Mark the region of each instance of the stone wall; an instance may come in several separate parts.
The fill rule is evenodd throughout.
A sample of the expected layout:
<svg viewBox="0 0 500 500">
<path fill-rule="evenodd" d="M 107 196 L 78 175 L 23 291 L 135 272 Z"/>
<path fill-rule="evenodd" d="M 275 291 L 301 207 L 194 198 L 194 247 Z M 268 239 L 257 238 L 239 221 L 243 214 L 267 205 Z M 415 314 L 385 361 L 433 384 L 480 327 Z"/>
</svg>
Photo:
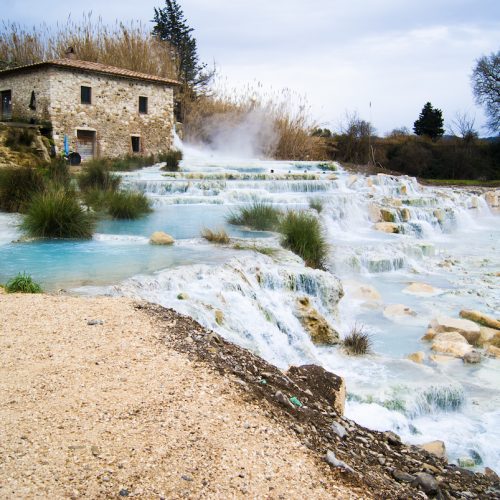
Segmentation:
<svg viewBox="0 0 500 500">
<path fill-rule="evenodd" d="M 28 120 L 32 118 L 51 121 L 53 129 L 53 136 L 57 151 L 63 150 L 64 136 L 68 136 L 71 150 L 77 150 L 77 130 L 91 130 L 96 132 L 96 156 L 114 157 L 132 154 L 132 136 L 140 136 L 140 154 L 148 155 L 166 151 L 171 148 L 174 122 L 173 107 L 173 88 L 169 85 L 83 71 L 68 68 L 44 67 L 32 71 L 0 76 L 0 90 L 12 89 L 13 119 Z M 92 104 L 81 104 L 81 86 L 92 87 Z M 139 96 L 148 97 L 148 114 L 139 114 Z M 32 111 L 29 107 L 32 89 L 36 92 L 37 111 Z"/>
<path fill-rule="evenodd" d="M 50 85 L 47 72 L 38 71 L 32 72 L 24 72 L 0 76 L 0 91 L 11 90 L 12 96 L 12 115 L 13 121 L 29 121 L 32 119 L 39 121 L 49 121 L 50 119 L 48 108 L 49 108 Z M 36 106 L 35 110 L 30 109 L 31 95 L 35 90 Z"/>
</svg>

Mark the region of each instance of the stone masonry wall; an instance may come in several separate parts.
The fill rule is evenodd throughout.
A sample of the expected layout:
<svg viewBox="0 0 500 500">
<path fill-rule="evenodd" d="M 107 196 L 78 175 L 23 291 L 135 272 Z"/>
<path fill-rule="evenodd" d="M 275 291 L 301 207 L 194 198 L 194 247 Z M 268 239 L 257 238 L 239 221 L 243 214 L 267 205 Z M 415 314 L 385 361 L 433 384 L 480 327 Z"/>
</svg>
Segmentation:
<svg viewBox="0 0 500 500">
<path fill-rule="evenodd" d="M 50 91 L 49 88 L 49 80 L 47 72 L 39 71 L 29 73 L 25 72 L 0 76 L 0 91 L 11 90 L 12 96 L 12 117 L 13 121 L 28 121 L 35 118 L 39 121 L 50 121 L 48 108 Z M 36 110 L 29 109 L 32 91 L 35 91 L 36 105 Z"/>
<path fill-rule="evenodd" d="M 68 135 L 71 148 L 76 150 L 76 138 L 77 130 L 96 130 L 97 156 L 114 157 L 132 153 L 131 135 L 138 135 L 141 139 L 141 154 L 147 155 L 167 151 L 171 147 L 174 122 L 173 107 L 173 90 L 171 86 L 143 81 L 57 68 L 50 68 L 50 100 L 49 113 L 53 125 L 55 145 L 58 150 L 63 147 L 64 135 Z M 92 104 L 81 104 L 81 86 L 92 87 Z M 139 96 L 148 97 L 148 114 L 139 114 Z"/>
<path fill-rule="evenodd" d="M 71 150 L 77 150 L 77 130 L 91 130 L 96 132 L 96 156 L 116 157 L 132 154 L 132 145 L 131 136 L 141 136 L 141 154 L 147 155 L 167 151 L 171 148 L 174 123 L 173 104 L 173 88 L 169 85 L 125 78 L 111 75 L 103 75 L 67 68 L 45 67 L 30 71 L 0 76 L 0 90 L 12 90 L 12 119 L 28 120 L 35 117 L 38 121 L 51 121 L 53 128 L 53 135 L 57 151 L 62 151 L 64 142 L 64 135 L 68 136 Z M 81 86 L 92 87 L 92 104 L 81 104 Z M 148 97 L 148 114 L 139 114 L 139 96 Z M 29 106 L 33 89 L 36 95 L 36 111 L 32 111 Z"/>
</svg>

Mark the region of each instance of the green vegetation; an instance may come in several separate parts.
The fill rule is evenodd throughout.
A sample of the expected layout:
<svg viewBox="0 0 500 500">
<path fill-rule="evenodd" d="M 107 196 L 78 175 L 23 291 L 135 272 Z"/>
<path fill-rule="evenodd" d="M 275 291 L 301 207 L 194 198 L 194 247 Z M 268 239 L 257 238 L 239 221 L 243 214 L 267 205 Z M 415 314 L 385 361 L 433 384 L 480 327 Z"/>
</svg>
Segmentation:
<svg viewBox="0 0 500 500">
<path fill-rule="evenodd" d="M 24 212 L 28 203 L 32 198 L 34 194 L 41 192 L 44 188 L 44 180 L 39 170 L 31 167 L 24 167 L 20 168 L 14 167 L 0 168 L 0 210 L 11 212 Z"/>
<path fill-rule="evenodd" d="M 202 230 L 201 235 L 203 238 L 210 242 L 218 244 L 227 244 L 231 241 L 225 230 L 212 231 L 212 230 L 206 228 Z"/>
<path fill-rule="evenodd" d="M 106 165 L 104 161 L 98 160 L 92 160 L 87 163 L 81 173 L 79 174 L 78 181 L 79 188 L 83 192 L 97 189 L 105 191 L 116 191 L 120 185 L 121 179 L 120 177 L 111 173 L 108 165 Z"/>
<path fill-rule="evenodd" d="M 282 234 L 282 242 L 283 246 L 300 256 L 308 266 L 323 269 L 328 251 L 328 247 L 319 222 L 317 218 L 311 214 L 304 212 L 298 212 L 290 211 L 285 216 L 280 224 L 279 230 Z"/>
<path fill-rule="evenodd" d="M 114 192 L 108 194 L 107 205 L 108 212 L 113 218 L 120 219 L 136 219 L 152 211 L 149 200 L 147 198 L 143 193 L 129 192 Z"/>
<path fill-rule="evenodd" d="M 171 172 L 179 171 L 179 164 L 183 157 L 182 151 L 178 150 L 171 150 L 166 153 L 160 153 L 158 156 L 158 162 L 164 162 L 167 164 L 161 168 L 163 170 Z"/>
<path fill-rule="evenodd" d="M 41 293 L 42 291 L 41 286 L 33 281 L 31 276 L 24 273 L 18 273 L 18 275 L 8 281 L 5 286 L 5 291 L 8 293 Z"/>
<path fill-rule="evenodd" d="M 414 123 L 414 131 L 417 136 L 426 136 L 433 140 L 440 138 L 444 133 L 443 125 L 444 123 L 441 110 L 433 108 L 431 103 L 427 102 L 424 106 L 418 118 Z"/>
<path fill-rule="evenodd" d="M 94 220 L 91 214 L 83 210 L 78 201 L 74 192 L 62 189 L 54 189 L 35 195 L 28 207 L 26 215 L 21 227 L 32 237 L 69 238 L 88 239 L 92 237 L 94 226 Z"/>
<path fill-rule="evenodd" d="M 424 183 L 439 186 L 481 186 L 496 187 L 500 187 L 500 180 L 492 180 L 488 181 L 484 180 L 478 181 L 479 180 L 461 179 L 423 179 Z"/>
<path fill-rule="evenodd" d="M 68 163 L 65 159 L 61 158 L 53 158 L 51 162 L 39 168 L 45 180 L 54 185 L 61 187 L 69 187 L 71 180 L 71 176 Z"/>
<path fill-rule="evenodd" d="M 270 204 L 259 202 L 254 202 L 253 205 L 241 207 L 237 211 L 230 214 L 227 219 L 230 224 L 246 226 L 252 229 L 268 231 L 275 230 L 278 228 L 282 212 Z"/>
<path fill-rule="evenodd" d="M 324 205 L 324 200 L 323 200 L 320 198 L 314 198 L 309 200 L 309 206 L 310 208 L 315 210 L 319 213 L 321 213 L 323 209 Z"/>
<path fill-rule="evenodd" d="M 6 132 L 5 143 L 4 141 L 5 146 L 15 151 L 24 152 L 28 150 L 31 146 L 35 138 L 36 131 L 32 129 L 25 127 L 20 128 L 14 127 L 9 127 Z"/>
<path fill-rule="evenodd" d="M 370 353 L 372 349 L 372 343 L 371 336 L 364 330 L 362 326 L 355 325 L 351 330 L 349 334 L 342 340 L 342 345 L 347 354 L 352 355 L 364 355 Z"/>
<path fill-rule="evenodd" d="M 277 249 L 272 247 L 261 247 L 254 244 L 252 245 L 244 245 L 240 243 L 233 244 L 233 248 L 239 250 L 248 250 L 258 252 L 264 255 L 271 256 L 272 256 L 277 253 Z"/>
</svg>

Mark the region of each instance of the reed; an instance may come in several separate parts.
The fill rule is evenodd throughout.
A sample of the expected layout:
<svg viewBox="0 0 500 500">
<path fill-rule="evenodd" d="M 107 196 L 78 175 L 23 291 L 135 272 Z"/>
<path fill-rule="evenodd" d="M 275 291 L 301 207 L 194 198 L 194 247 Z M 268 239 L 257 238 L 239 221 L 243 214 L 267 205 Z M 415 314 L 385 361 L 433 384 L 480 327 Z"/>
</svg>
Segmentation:
<svg viewBox="0 0 500 500">
<path fill-rule="evenodd" d="M 230 213 L 227 219 L 230 224 L 245 226 L 255 230 L 271 231 L 277 229 L 280 221 L 281 211 L 274 207 L 270 204 L 261 202 L 254 202 L 252 205 L 240 207 L 237 211 Z"/>
<path fill-rule="evenodd" d="M 206 228 L 202 230 L 201 235 L 204 239 L 210 242 L 218 244 L 227 244 L 231 241 L 226 231 L 222 229 L 215 231 Z"/>
<path fill-rule="evenodd" d="M 92 160 L 85 164 L 82 171 L 78 177 L 78 183 L 79 187 L 82 192 L 98 189 L 105 191 L 116 191 L 121 183 L 121 178 L 111 173 L 107 162 L 102 160 L 96 159 L 98 160 Z"/>
<path fill-rule="evenodd" d="M 356 325 L 351 329 L 349 334 L 342 340 L 342 345 L 347 354 L 357 356 L 361 355 L 365 355 L 371 352 L 372 348 L 372 342 L 371 337 L 365 330 L 362 326 Z"/>
<path fill-rule="evenodd" d="M 113 192 L 108 195 L 107 204 L 108 213 L 114 218 L 119 219 L 136 219 L 141 217 L 152 211 L 150 203 L 146 196 L 142 193 L 119 191 L 121 192 Z"/>
</svg>

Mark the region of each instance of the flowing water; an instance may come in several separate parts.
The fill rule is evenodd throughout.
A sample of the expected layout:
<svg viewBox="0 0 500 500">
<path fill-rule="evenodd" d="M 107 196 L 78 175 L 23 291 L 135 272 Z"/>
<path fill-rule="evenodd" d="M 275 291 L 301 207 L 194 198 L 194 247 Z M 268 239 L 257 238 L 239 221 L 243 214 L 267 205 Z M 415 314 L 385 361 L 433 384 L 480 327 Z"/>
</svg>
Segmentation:
<svg viewBox="0 0 500 500">
<path fill-rule="evenodd" d="M 370 428 L 395 431 L 411 444 L 444 439 L 451 459 L 470 457 L 481 467 L 486 465 L 500 471 L 500 360 L 486 358 L 478 365 L 466 365 L 459 359 L 450 358 L 450 362 L 416 364 L 405 357 L 418 349 L 429 354 L 429 345 L 420 340 L 430 320 L 439 313 L 456 317 L 461 308 L 476 309 L 497 317 L 500 309 L 499 265 L 500 217 L 487 205 L 484 195 L 466 190 L 422 187 L 410 177 L 351 175 L 339 167 L 335 173 L 313 162 L 288 162 L 219 160 L 198 156 L 187 157 L 179 173 L 162 172 L 158 165 L 122 175 L 124 187 L 144 192 L 153 201 L 154 213 L 138 221 L 102 221 L 93 240 L 10 243 L 19 236 L 19 216 L 0 214 L 0 283 L 20 271 L 27 271 L 48 290 L 63 288 L 86 294 L 115 294 L 143 298 L 175 309 L 285 369 L 291 364 L 317 363 L 346 378 L 348 395 L 345 415 Z M 323 201 L 320 219 L 331 246 L 326 271 L 307 269 L 299 258 L 281 248 L 276 234 L 244 230 L 227 224 L 226 217 L 234 209 L 253 200 L 270 202 L 285 210 L 289 208 L 309 210 L 310 199 Z M 349 357 L 336 347 L 316 347 L 294 313 L 298 299 L 305 296 L 343 337 L 357 324 L 369 330 L 374 343 L 373 354 L 365 357 Z M 200 239 L 200 231 L 204 228 L 225 229 L 238 244 L 237 248 L 216 246 Z M 384 216 L 397 224 L 399 234 L 376 231 L 371 218 L 377 205 L 387 211 Z M 150 246 L 147 238 L 158 229 L 173 235 L 177 242 L 171 247 Z M 411 282 L 426 283 L 436 288 L 432 294 L 410 294 L 406 288 Z M 410 315 L 383 314 L 386 305 L 403 304 L 414 312 Z M 371 297 L 359 293 L 374 287 Z"/>
</svg>

